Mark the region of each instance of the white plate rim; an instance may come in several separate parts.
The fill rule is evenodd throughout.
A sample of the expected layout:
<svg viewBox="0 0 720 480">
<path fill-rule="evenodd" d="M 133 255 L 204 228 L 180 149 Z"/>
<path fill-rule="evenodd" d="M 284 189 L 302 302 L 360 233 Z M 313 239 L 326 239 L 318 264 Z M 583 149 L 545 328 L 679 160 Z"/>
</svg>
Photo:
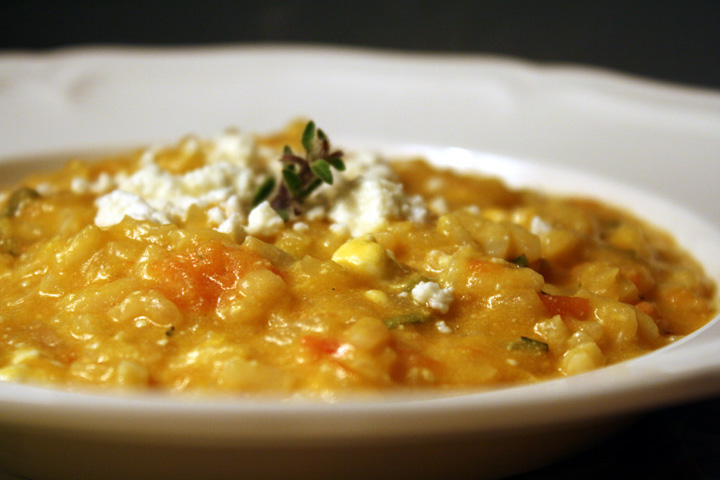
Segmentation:
<svg viewBox="0 0 720 480">
<path fill-rule="evenodd" d="M 718 387 L 707 380 L 718 376 L 719 362 L 684 353 L 682 346 L 700 338 L 700 352 L 710 351 L 720 337 L 717 319 L 703 331 L 711 333 L 709 341 L 696 334 L 674 348 L 586 375 L 536 384 L 467 395 L 436 398 L 353 399 L 333 404 L 300 401 L 234 400 L 207 401 L 151 395 L 113 395 L 67 392 L 14 384 L 0 385 L 0 423 L 21 428 L 53 429 L 88 434 L 109 432 L 130 438 L 185 441 L 212 440 L 219 442 L 337 440 L 353 441 L 406 436 L 439 435 L 517 430 L 577 421 L 588 421 L 630 413 L 718 394 Z M 300 62 L 312 59 L 333 70 L 354 62 L 374 68 L 396 63 L 401 67 L 422 68 L 439 65 L 450 69 L 500 73 L 500 80 L 525 85 L 557 83 L 604 95 L 616 95 L 667 115 L 680 113 L 693 120 L 693 128 L 705 128 L 703 122 L 720 113 L 720 96 L 717 92 L 650 82 L 606 71 L 572 66 L 543 66 L 507 58 L 460 55 L 423 55 L 300 46 L 250 46 L 240 47 L 180 49 L 143 49 L 93 48 L 68 49 L 42 54 L 19 52 L 0 54 L 0 66 L 47 69 L 73 67 L 106 68 L 113 62 L 177 61 L 181 64 L 207 58 L 223 61 L 240 55 L 264 65 L 266 61 L 288 59 Z M 57 150 L 57 145 L 10 143 L 2 157 L 39 154 Z M 351 145 L 386 145 L 389 138 L 345 131 L 339 137 Z M 694 362 L 689 370 L 665 369 L 658 357 L 665 355 Z M 689 214 L 693 229 L 717 236 L 717 226 Z M 435 137 L 428 146 L 415 146 L 421 150 L 446 147 Z M 637 376 L 644 372 L 661 370 L 660 375 L 648 380 Z M 640 198 L 647 194 L 634 186 L 625 190 Z M 666 204 L 677 215 L 687 215 L 685 208 Z M 511 152 L 504 159 L 528 158 Z M 530 159 L 542 163 L 548 153 Z M 7 90 L 0 90 L 0 102 L 7 96 Z M 707 127 L 713 134 L 716 122 Z M 467 414 L 475 420 L 460 419 Z M 527 410 L 530 402 L 537 410 Z M 451 145 L 466 146 L 463 141 Z"/>
<path fill-rule="evenodd" d="M 116 436 L 168 442 L 276 442 L 341 441 L 354 442 L 384 439 L 519 430 L 618 416 L 720 393 L 720 385 L 707 380 L 720 376 L 720 317 L 704 328 L 671 346 L 643 357 L 586 374 L 528 385 L 476 392 L 407 393 L 384 395 L 353 395 L 328 403 L 319 400 L 260 397 L 241 398 L 226 396 L 215 398 L 160 394 L 57 390 L 49 388 L 16 384 L 0 384 L 0 422 L 18 427 L 66 430 L 87 434 L 111 433 Z M 462 168 L 463 160 L 476 159 L 481 166 L 491 161 L 500 173 L 504 161 L 515 174 L 511 180 L 517 187 L 536 182 L 552 189 L 553 182 L 567 182 L 584 192 L 602 192 L 614 200 L 619 195 L 657 205 L 656 215 L 663 215 L 670 223 L 682 218 L 684 228 L 711 240 L 707 245 L 720 243 L 720 231 L 684 210 L 647 193 L 595 176 L 458 149 L 437 149 L 404 146 L 386 149 L 390 155 L 402 151 L 421 154 L 441 165 L 454 164 Z M 720 275 L 720 257 L 713 263 L 716 280 Z"/>
</svg>

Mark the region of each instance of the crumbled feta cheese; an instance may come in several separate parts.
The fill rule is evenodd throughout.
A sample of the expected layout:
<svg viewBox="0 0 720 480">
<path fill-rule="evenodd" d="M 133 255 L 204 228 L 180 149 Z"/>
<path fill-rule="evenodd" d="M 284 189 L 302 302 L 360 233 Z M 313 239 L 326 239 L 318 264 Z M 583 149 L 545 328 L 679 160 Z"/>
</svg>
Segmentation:
<svg viewBox="0 0 720 480">
<path fill-rule="evenodd" d="M 309 227 L 308 223 L 302 222 L 297 222 L 293 225 L 293 229 L 294 231 L 303 232 L 308 231 Z"/>
<path fill-rule="evenodd" d="M 148 163 L 133 174 L 124 178 L 119 176 L 115 179 L 98 179 L 97 187 L 82 185 L 82 181 L 78 179 L 74 188 L 78 190 L 99 189 L 112 182 L 117 182 L 117 189 L 111 195 L 118 191 L 133 194 L 141 199 L 151 208 L 164 214 L 170 222 L 177 223 L 186 219 L 189 209 L 194 206 L 206 208 L 212 205 L 223 205 L 226 211 L 221 219 L 214 217 L 217 223 L 239 211 L 243 202 L 248 202 L 253 195 L 255 186 L 252 182 L 252 174 L 244 167 L 227 163 L 217 163 L 205 166 L 180 175 L 175 175 L 162 169 L 156 163 Z M 99 210 L 108 207 L 109 203 L 102 200 L 101 196 L 96 202 Z M 99 217 L 110 218 L 104 212 L 98 211 Z M 118 222 L 122 219 L 115 216 Z"/>
<path fill-rule="evenodd" d="M 253 139 L 250 135 L 243 134 L 237 131 L 228 131 L 223 134 L 215 138 L 211 144 L 211 148 L 208 152 L 207 157 L 209 163 L 227 162 L 234 164 L 248 166 L 252 160 L 256 155 L 257 150 L 256 145 Z"/>
<path fill-rule="evenodd" d="M 334 223 L 330 225 L 330 231 L 337 235 L 344 236 L 348 236 L 350 232 L 349 226 L 343 223 Z"/>
<path fill-rule="evenodd" d="M 304 216 L 307 220 L 311 221 L 315 221 L 324 219 L 326 215 L 325 208 L 321 205 L 312 208 L 305 212 Z"/>
<path fill-rule="evenodd" d="M 98 194 L 105 193 L 115 186 L 115 182 L 111 176 L 106 172 L 102 172 L 94 182 L 92 182 L 82 177 L 76 177 L 71 180 L 70 188 L 72 192 L 79 194 L 93 193 Z"/>
<path fill-rule="evenodd" d="M 137 220 L 148 220 L 154 223 L 161 224 L 172 223 L 164 212 L 156 210 L 151 206 L 142 198 L 135 194 L 118 190 L 115 190 L 109 194 L 97 199 L 98 211 L 95 218 L 95 224 L 100 227 L 107 227 L 120 223 L 126 215 Z"/>
<path fill-rule="evenodd" d="M 407 204 L 404 208 L 404 212 L 407 219 L 414 223 L 424 223 L 427 219 L 428 215 L 428 211 L 423 198 L 419 195 L 414 195 L 407 198 Z"/>
<path fill-rule="evenodd" d="M 245 229 L 242 224 L 242 220 L 239 214 L 234 213 L 221 223 L 216 229 L 217 231 L 231 235 L 234 240 L 238 243 L 242 243 L 246 237 L 246 233 Z"/>
<path fill-rule="evenodd" d="M 261 203 L 250 212 L 248 219 L 247 232 L 251 235 L 271 235 L 276 233 L 284 226 L 284 221 L 276 211 L 271 206 L 267 200 Z"/>
<path fill-rule="evenodd" d="M 346 156 L 346 171 L 336 179 L 334 185 L 325 185 L 316 192 L 315 203 L 306 214 L 308 219 L 313 220 L 313 216 L 320 217 L 328 216 L 335 223 L 347 225 L 353 237 L 357 237 L 380 230 L 391 220 L 409 220 L 418 224 L 427 220 L 428 211 L 421 196 L 406 196 L 400 183 L 390 165 L 385 159 L 371 152 L 358 152 Z M 323 215 L 315 209 L 322 205 Z"/>
<path fill-rule="evenodd" d="M 213 207 L 207 211 L 207 217 L 209 221 L 215 224 L 220 225 L 226 220 L 226 216 L 224 212 L 221 208 L 216 206 L 217 207 Z"/>
<path fill-rule="evenodd" d="M 75 177 L 71 180 L 70 189 L 73 193 L 80 194 L 85 194 L 89 193 L 100 194 L 104 193 L 115 187 L 115 180 L 106 172 L 102 172 L 95 181 L 90 181 L 82 177 Z"/>
<path fill-rule="evenodd" d="M 412 289 L 411 293 L 414 301 L 420 304 L 425 305 L 442 313 L 446 313 L 449 309 L 449 307 L 453 300 L 453 290 L 451 287 L 442 289 L 436 282 L 420 282 Z"/>
<path fill-rule="evenodd" d="M 98 198 L 96 202 L 98 209 L 96 225 L 107 226 L 120 222 L 125 215 L 140 219 L 146 219 L 160 223 L 178 223 L 185 220 L 190 209 L 194 206 L 203 208 L 213 207 L 207 212 L 211 223 L 220 224 L 237 213 L 243 221 L 247 216 L 242 203 L 249 203 L 256 187 L 254 182 L 255 175 L 245 164 L 254 149 L 247 144 L 248 139 L 237 134 L 228 134 L 220 138 L 220 144 L 209 147 L 208 162 L 212 156 L 213 162 L 182 174 L 174 174 L 163 169 L 155 161 L 155 149 L 149 149 L 142 154 L 139 169 L 131 175 L 119 174 L 114 177 L 109 175 L 101 176 L 93 183 L 81 178 L 74 179 L 70 188 L 77 193 L 93 192 L 100 195 L 114 187 L 118 190 Z M 188 141 L 183 142 L 183 149 L 189 150 L 200 148 L 196 141 Z"/>
<path fill-rule="evenodd" d="M 435 321 L 435 325 L 438 331 L 442 333 L 448 334 L 452 332 L 452 331 L 443 320 Z"/>
<path fill-rule="evenodd" d="M 194 195 L 206 195 L 211 192 L 217 192 L 230 187 L 234 174 L 239 173 L 238 168 L 228 163 L 214 163 L 188 172 L 181 176 L 176 177 L 176 184 L 172 186 L 178 190 L 177 194 Z"/>
<path fill-rule="evenodd" d="M 336 199 L 328 215 L 334 222 L 348 225 L 353 236 L 357 237 L 380 230 L 387 225 L 388 220 L 401 218 L 406 200 L 402 190 L 402 185 L 383 178 L 369 178 L 361 177 L 348 184 L 348 188 L 341 192 Z"/>
<path fill-rule="evenodd" d="M 395 174 L 390 165 L 384 158 L 375 153 L 367 151 L 361 151 L 359 152 L 348 153 L 345 157 L 346 170 L 343 173 L 343 177 L 348 181 L 352 181 L 360 177 L 373 178 L 378 178 L 395 179 Z"/>
<path fill-rule="evenodd" d="M 190 136 L 181 143 L 180 148 L 183 153 L 189 155 L 199 152 L 205 156 L 205 165 L 182 173 L 174 173 L 164 169 L 156 161 L 158 149 L 149 149 L 142 154 L 138 169 L 132 174 L 103 175 L 92 181 L 80 178 L 74 179 L 71 188 L 77 193 L 94 193 L 98 195 L 96 225 L 106 227 L 118 223 L 125 216 L 161 223 L 174 223 L 179 225 L 186 221 L 190 209 L 195 207 L 205 210 L 210 225 L 222 225 L 229 221 L 223 228 L 227 233 L 237 231 L 238 225 L 244 226 L 244 231 L 252 235 L 271 235 L 278 232 L 284 225 L 284 221 L 267 202 L 250 210 L 250 204 L 258 186 L 270 175 L 279 176 L 279 162 L 270 162 L 266 165 L 258 160 L 258 148 L 251 137 L 237 132 L 228 132 L 210 141 L 202 141 Z M 294 225 L 297 231 L 305 231 L 307 225 L 304 221 L 330 220 L 332 232 L 357 237 L 380 230 L 391 220 L 409 220 L 416 223 L 426 222 L 429 210 L 419 195 L 406 196 L 389 163 L 374 153 L 361 152 L 346 156 L 347 171 L 337 176 L 333 185 L 322 184 L 305 202 L 306 212 Z"/>
<path fill-rule="evenodd" d="M 88 180 L 82 177 L 75 177 L 71 180 L 70 189 L 73 193 L 81 195 L 88 193 L 90 190 L 90 185 Z"/>
</svg>

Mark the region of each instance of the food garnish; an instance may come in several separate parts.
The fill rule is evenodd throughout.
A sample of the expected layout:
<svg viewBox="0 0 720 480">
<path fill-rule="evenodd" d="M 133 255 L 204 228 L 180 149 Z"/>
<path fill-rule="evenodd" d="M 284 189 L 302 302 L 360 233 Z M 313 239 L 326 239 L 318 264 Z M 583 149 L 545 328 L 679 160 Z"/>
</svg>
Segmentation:
<svg viewBox="0 0 720 480">
<path fill-rule="evenodd" d="M 317 128 L 312 120 L 307 123 L 302 135 L 301 143 L 305 151 L 305 156 L 296 155 L 289 146 L 285 145 L 280 161 L 283 165 L 280 185 L 275 194 L 270 198 L 273 191 L 277 182 L 274 177 L 270 177 L 261 184 L 252 202 L 254 207 L 269 198 L 271 206 L 286 220 L 301 214 L 304 200 L 323 183 L 332 185 L 334 180 L 332 170 L 344 171 L 346 167 L 342 158 L 343 154 L 342 150 L 332 150 L 329 139 L 322 129 Z"/>
</svg>

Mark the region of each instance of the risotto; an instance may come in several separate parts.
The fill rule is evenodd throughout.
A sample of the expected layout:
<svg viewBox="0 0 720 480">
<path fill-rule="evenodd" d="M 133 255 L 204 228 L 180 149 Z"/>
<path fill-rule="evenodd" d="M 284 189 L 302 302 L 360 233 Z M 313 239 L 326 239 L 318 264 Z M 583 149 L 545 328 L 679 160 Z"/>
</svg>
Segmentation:
<svg viewBox="0 0 720 480">
<path fill-rule="evenodd" d="M 422 160 L 390 162 L 373 153 L 334 151 L 325 133 L 303 121 L 273 136 L 255 137 L 232 130 L 212 139 L 187 137 L 174 146 L 148 149 L 95 162 L 72 161 L 61 171 L 35 176 L 3 193 L 0 208 L 0 379 L 70 386 L 126 387 L 167 391 L 261 393 L 329 397 L 345 392 L 498 387 L 581 373 L 641 355 L 671 343 L 707 323 L 715 313 L 715 287 L 699 266 L 666 235 L 618 210 L 591 200 L 549 197 L 535 192 L 509 190 L 498 180 L 433 168 Z"/>
</svg>

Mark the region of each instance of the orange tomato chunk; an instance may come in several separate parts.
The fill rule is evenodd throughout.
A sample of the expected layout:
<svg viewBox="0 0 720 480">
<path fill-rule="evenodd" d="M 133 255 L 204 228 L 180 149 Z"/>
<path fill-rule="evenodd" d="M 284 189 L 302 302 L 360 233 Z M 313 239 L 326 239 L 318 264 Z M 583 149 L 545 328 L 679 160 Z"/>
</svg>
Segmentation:
<svg viewBox="0 0 720 480">
<path fill-rule="evenodd" d="M 589 300 L 585 298 L 539 293 L 540 298 L 551 316 L 560 315 L 563 317 L 568 316 L 583 320 L 588 318 L 591 310 L 591 306 Z"/>
<path fill-rule="evenodd" d="M 261 256 L 247 249 L 227 246 L 217 240 L 211 240 L 194 251 L 181 253 L 167 257 L 158 264 L 158 287 L 161 292 L 181 309 L 199 312 L 204 312 L 217 306 L 218 299 L 224 291 L 235 288 L 239 280 L 252 271 L 264 268 L 273 270 L 272 264 Z"/>
<path fill-rule="evenodd" d="M 301 345 L 318 357 L 328 355 L 333 355 L 337 353 L 341 345 L 339 341 L 331 338 L 315 336 L 316 335 L 308 335 L 301 338 L 300 341 Z"/>
</svg>

